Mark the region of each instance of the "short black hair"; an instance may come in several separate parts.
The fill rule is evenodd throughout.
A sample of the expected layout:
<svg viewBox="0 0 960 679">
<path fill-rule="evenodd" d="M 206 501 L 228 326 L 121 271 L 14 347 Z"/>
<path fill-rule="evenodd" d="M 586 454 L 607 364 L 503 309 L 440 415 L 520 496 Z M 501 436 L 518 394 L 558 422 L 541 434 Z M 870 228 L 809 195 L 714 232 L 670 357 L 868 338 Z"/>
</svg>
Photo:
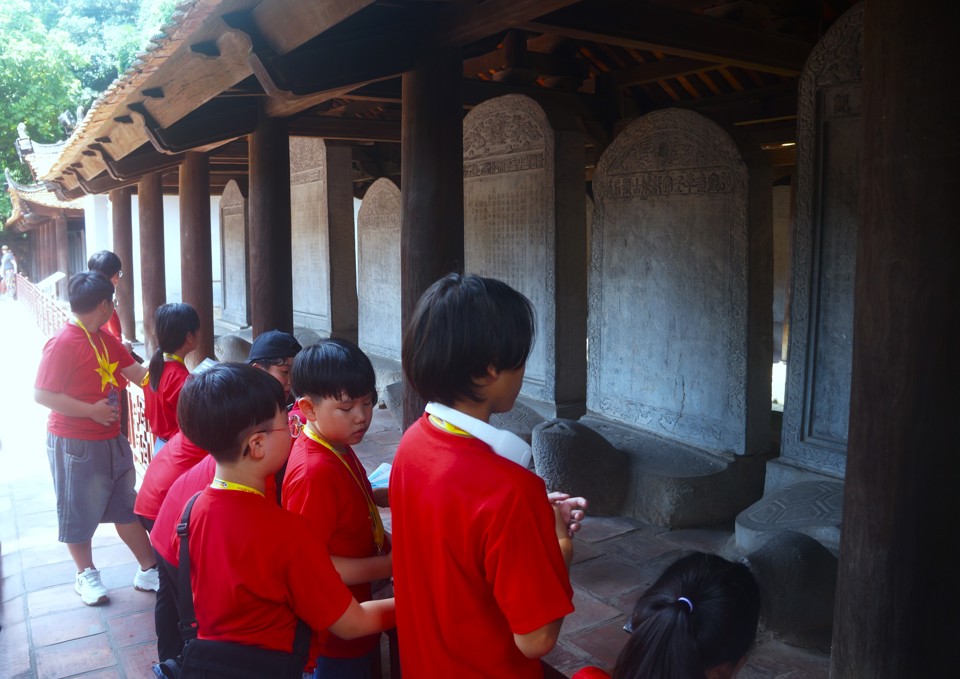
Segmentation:
<svg viewBox="0 0 960 679">
<path fill-rule="evenodd" d="M 109 279 L 120 272 L 122 268 L 122 263 L 118 256 L 113 252 L 106 250 L 96 252 L 89 257 L 87 265 L 89 270 L 99 272 Z"/>
<path fill-rule="evenodd" d="M 328 338 L 304 349 L 295 357 L 291 373 L 291 389 L 297 397 L 308 396 L 339 399 L 344 392 L 351 399 L 372 395 L 373 403 L 377 402 L 375 371 L 369 359 L 361 349 L 351 342 L 337 338 Z"/>
<path fill-rule="evenodd" d="M 68 297 L 71 309 L 75 313 L 87 313 L 94 310 L 97 306 L 105 300 L 112 300 L 115 290 L 110 280 L 101 273 L 94 271 L 85 271 L 73 275 L 68 282 Z"/>
<path fill-rule="evenodd" d="M 274 377 L 263 371 L 242 363 L 220 363 L 204 371 L 192 374 L 186 381 L 180 394 L 177 409 L 177 418 L 184 436 L 201 448 L 208 451 L 219 462 L 231 463 L 241 458 L 243 441 L 258 427 L 273 420 L 277 413 L 285 410 L 286 401 L 283 388 Z"/>
<path fill-rule="evenodd" d="M 475 379 L 485 374 L 490 366 L 498 370 L 518 369 L 525 364 L 533 344 L 535 333 L 535 314 L 532 304 L 525 296 L 498 279 L 451 273 L 432 284 L 420 298 L 405 331 L 402 348 L 403 370 L 409 382 L 423 399 L 451 406 L 455 401 L 467 398 L 481 402 Z"/>
</svg>

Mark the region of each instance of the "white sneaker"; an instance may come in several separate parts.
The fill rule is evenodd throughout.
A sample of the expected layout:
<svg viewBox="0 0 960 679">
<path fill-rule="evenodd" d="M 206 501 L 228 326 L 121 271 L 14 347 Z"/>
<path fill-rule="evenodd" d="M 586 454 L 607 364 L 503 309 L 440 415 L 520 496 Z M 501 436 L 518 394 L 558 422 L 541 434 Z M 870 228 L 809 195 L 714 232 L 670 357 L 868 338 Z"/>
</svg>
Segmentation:
<svg viewBox="0 0 960 679">
<path fill-rule="evenodd" d="M 75 592 L 80 595 L 82 603 L 89 606 L 92 606 L 108 602 L 108 597 L 106 588 L 102 584 L 99 571 L 93 568 L 87 568 L 82 572 L 77 574 L 75 584 Z"/>
<path fill-rule="evenodd" d="M 156 592 L 159 588 L 159 577 L 157 567 L 144 570 L 138 567 L 137 573 L 134 578 L 134 588 L 139 591 L 147 592 L 150 591 Z"/>
</svg>

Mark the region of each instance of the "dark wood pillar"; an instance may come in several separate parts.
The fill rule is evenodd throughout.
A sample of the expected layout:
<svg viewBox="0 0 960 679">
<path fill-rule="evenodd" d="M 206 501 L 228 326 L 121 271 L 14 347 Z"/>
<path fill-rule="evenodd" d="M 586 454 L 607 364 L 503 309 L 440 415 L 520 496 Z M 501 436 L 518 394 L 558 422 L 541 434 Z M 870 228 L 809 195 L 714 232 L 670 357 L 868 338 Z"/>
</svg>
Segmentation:
<svg viewBox="0 0 960 679">
<path fill-rule="evenodd" d="M 155 314 L 157 308 L 166 303 L 162 178 L 159 173 L 152 173 L 143 177 L 138 184 L 138 192 L 142 299 L 144 334 L 143 340 L 146 346 L 146 355 L 150 357 L 156 349 Z"/>
<path fill-rule="evenodd" d="M 459 50 L 444 47 L 427 56 L 418 68 L 402 76 L 401 294 L 402 320 L 405 327 L 420 296 L 435 280 L 452 271 L 462 271 L 464 258 L 463 211 L 463 157 L 462 126 L 463 113 L 460 96 L 462 60 Z M 421 416 L 424 403 L 405 382 L 403 417 L 405 427 Z"/>
<path fill-rule="evenodd" d="M 862 107 L 863 146 L 855 298 L 849 440 L 831 670 L 832 678 L 939 677 L 956 672 L 956 640 L 960 626 L 960 580 L 952 553 L 958 532 L 960 464 L 956 427 L 957 386 L 960 382 L 957 339 L 960 335 L 960 232 L 957 228 L 956 193 L 960 163 L 959 89 L 944 86 L 943 76 L 960 55 L 960 4 L 923 0 L 870 0 L 865 7 Z"/>
<path fill-rule="evenodd" d="M 253 338 L 265 331 L 274 329 L 293 332 L 292 253 L 291 230 L 290 163 L 289 140 L 286 121 L 263 116 L 255 132 L 249 136 L 249 229 L 250 313 Z"/>
<path fill-rule="evenodd" d="M 136 338 L 136 324 L 133 289 L 136 272 L 133 257 L 131 188 L 126 187 L 109 191 L 109 197 L 111 204 L 113 243 L 113 252 L 120 258 L 123 274 L 116 287 L 117 309 L 121 324 L 123 336 L 132 341 Z"/>
<path fill-rule="evenodd" d="M 200 318 L 201 346 L 191 354 L 187 364 L 195 364 L 206 358 L 214 358 L 213 299 L 209 175 L 209 160 L 205 154 L 188 151 L 180 167 L 179 178 L 182 300 L 196 309 Z"/>
<path fill-rule="evenodd" d="M 53 245 L 54 271 L 60 271 L 68 276 L 59 283 L 59 295 L 61 300 L 68 300 L 69 260 L 69 248 L 67 228 L 67 221 L 64 215 L 61 213 L 56 216 L 53 237 Z"/>
</svg>

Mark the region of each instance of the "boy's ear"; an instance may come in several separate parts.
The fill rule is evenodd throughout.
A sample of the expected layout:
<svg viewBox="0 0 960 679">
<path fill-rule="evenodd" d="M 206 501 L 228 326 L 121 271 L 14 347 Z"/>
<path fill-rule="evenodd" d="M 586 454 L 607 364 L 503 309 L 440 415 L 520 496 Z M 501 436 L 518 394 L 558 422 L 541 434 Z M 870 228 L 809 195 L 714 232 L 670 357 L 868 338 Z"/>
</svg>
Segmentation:
<svg viewBox="0 0 960 679">
<path fill-rule="evenodd" d="M 487 366 L 486 372 L 474 378 L 474 382 L 480 387 L 487 386 L 497 380 L 501 371 L 496 368 L 492 363 Z"/>
<path fill-rule="evenodd" d="M 251 435 L 247 442 L 248 457 L 253 460 L 259 461 L 263 458 L 264 452 L 263 444 L 266 434 L 263 432 L 258 432 Z"/>
<path fill-rule="evenodd" d="M 304 396 L 297 400 L 297 404 L 307 420 L 316 421 L 316 412 L 314 404 L 312 400 L 309 396 Z"/>
</svg>

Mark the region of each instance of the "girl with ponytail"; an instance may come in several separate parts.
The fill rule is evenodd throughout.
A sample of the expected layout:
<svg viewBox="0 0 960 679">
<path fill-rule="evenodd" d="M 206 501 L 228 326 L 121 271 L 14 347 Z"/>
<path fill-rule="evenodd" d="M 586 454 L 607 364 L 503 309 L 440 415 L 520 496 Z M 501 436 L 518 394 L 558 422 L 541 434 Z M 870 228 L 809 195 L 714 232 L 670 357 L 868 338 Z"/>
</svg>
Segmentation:
<svg viewBox="0 0 960 679">
<path fill-rule="evenodd" d="M 158 453 L 163 446 L 179 429 L 176 414 L 180 391 L 189 373 L 184 362 L 184 357 L 199 346 L 200 336 L 199 332 L 200 320 L 196 311 L 191 305 L 180 303 L 171 303 L 160 306 L 156 311 L 155 324 L 158 346 L 149 363 L 149 383 L 145 387 L 145 414 L 156 440 L 154 454 Z"/>
<path fill-rule="evenodd" d="M 612 679 L 733 679 L 744 663 L 755 638 L 759 619 L 760 601 L 758 585 L 745 565 L 728 561 L 718 556 L 697 552 L 675 561 L 639 599 L 625 628 L 631 635 L 618 657 Z M 598 679 L 611 676 L 595 668 L 583 668 L 572 679 Z"/>
</svg>

